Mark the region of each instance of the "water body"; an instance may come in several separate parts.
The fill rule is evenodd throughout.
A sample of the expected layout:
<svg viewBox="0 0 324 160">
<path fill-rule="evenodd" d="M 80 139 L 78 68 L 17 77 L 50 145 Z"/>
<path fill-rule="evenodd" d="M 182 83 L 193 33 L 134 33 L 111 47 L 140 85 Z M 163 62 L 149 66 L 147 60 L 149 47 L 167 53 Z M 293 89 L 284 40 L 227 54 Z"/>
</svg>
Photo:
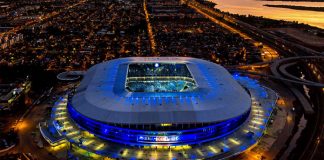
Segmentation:
<svg viewBox="0 0 324 160">
<path fill-rule="evenodd" d="M 324 29 L 324 12 L 309 11 L 301 10 L 296 10 L 284 8 L 278 8 L 262 6 L 265 4 L 280 5 L 294 5 L 299 6 L 320 7 L 324 7 L 324 2 L 294 2 L 274 1 L 270 1 L 248 0 L 209 0 L 218 4 L 215 7 L 223 11 L 238 14 L 245 15 L 249 15 L 261 16 L 274 19 L 281 20 L 296 21 L 318 27 Z"/>
</svg>

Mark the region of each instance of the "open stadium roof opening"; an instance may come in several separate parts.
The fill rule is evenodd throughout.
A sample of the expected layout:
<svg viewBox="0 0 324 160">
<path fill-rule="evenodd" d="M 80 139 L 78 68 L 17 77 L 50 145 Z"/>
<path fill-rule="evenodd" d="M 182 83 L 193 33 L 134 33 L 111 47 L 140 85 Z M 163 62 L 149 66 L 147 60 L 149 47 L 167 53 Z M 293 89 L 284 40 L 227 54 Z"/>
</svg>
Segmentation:
<svg viewBox="0 0 324 160">
<path fill-rule="evenodd" d="M 190 72 L 185 64 L 177 63 L 134 63 L 130 64 L 129 63 L 127 75 L 126 89 L 131 92 L 180 92 L 193 91 L 197 87 L 195 82 Z"/>
</svg>

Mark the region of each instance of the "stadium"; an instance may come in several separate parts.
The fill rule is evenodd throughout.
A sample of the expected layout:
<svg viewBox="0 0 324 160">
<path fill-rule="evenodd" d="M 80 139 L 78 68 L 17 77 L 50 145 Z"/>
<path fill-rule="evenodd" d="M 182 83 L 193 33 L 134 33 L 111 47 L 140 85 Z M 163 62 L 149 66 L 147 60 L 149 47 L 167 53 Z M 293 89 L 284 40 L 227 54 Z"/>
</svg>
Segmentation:
<svg viewBox="0 0 324 160">
<path fill-rule="evenodd" d="M 80 84 L 69 97 L 67 101 L 67 108 L 69 116 L 79 127 L 89 132 L 102 139 L 122 144 L 133 146 L 161 145 L 174 146 L 199 144 L 212 141 L 228 135 L 236 130 L 248 119 L 251 109 L 251 98 L 248 91 L 238 83 L 228 71 L 219 65 L 203 60 L 185 57 L 132 57 L 130 58 L 121 58 L 98 64 L 90 68 L 84 75 L 83 79 Z"/>
</svg>

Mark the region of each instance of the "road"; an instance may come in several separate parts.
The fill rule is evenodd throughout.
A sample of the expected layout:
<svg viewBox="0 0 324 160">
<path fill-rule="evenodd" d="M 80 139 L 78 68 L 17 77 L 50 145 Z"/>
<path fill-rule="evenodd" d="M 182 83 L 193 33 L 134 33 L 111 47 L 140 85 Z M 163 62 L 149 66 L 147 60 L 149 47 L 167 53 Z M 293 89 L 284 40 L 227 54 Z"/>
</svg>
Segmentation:
<svg viewBox="0 0 324 160">
<path fill-rule="evenodd" d="M 46 100 L 39 104 L 31 107 L 30 111 L 27 111 L 25 116 L 21 119 L 17 125 L 17 127 L 19 142 L 15 147 L 7 152 L 3 153 L 0 154 L 0 156 L 7 154 L 14 153 L 30 153 L 34 156 L 32 157 L 42 160 L 56 160 L 58 159 L 51 154 L 44 148 L 42 149 L 37 146 L 37 141 L 42 141 L 44 145 L 44 146 L 48 146 L 46 141 L 42 138 L 37 127 L 39 123 L 43 121 L 47 118 L 46 114 L 48 113 L 47 108 L 51 106 L 51 101 L 52 103 L 51 97 L 58 94 L 65 92 L 68 88 L 70 88 L 74 86 L 74 84 L 66 84 L 68 85 L 64 86 L 57 87 L 55 88 L 55 92 L 52 92 Z M 45 95 L 47 94 L 42 94 Z"/>
<path fill-rule="evenodd" d="M 294 95 L 293 95 L 289 92 L 286 91 L 286 87 L 279 85 L 276 83 L 272 81 L 266 81 L 267 86 L 273 89 L 279 94 L 281 99 L 277 102 L 277 105 L 280 109 L 285 110 L 286 114 L 287 112 L 287 117 L 284 129 L 281 131 L 276 140 L 271 147 L 265 154 L 264 156 L 268 159 L 275 159 L 275 156 L 279 153 L 282 148 L 286 146 L 286 142 L 291 135 L 293 131 L 294 126 L 296 122 L 296 116 L 294 112 L 292 112 L 292 108 L 294 107 L 293 102 L 295 99 Z"/>
<path fill-rule="evenodd" d="M 256 40 L 247 34 L 231 26 L 216 18 L 214 15 L 217 15 L 217 17 L 224 17 L 218 13 L 211 10 L 207 7 L 202 8 L 202 6 L 194 2 L 190 3 L 188 3 L 188 6 L 192 8 L 197 12 L 203 15 L 209 19 L 213 22 L 224 28 L 229 31 L 233 33 L 235 33 L 239 35 L 246 40 L 249 40 L 255 47 L 259 47 L 262 44 L 262 48 L 260 49 L 262 56 L 263 61 L 271 61 L 279 57 L 279 55 L 277 51 L 269 46 L 262 43 Z"/>
<path fill-rule="evenodd" d="M 313 128 L 311 128 L 312 133 L 313 132 L 311 136 L 303 137 L 306 139 L 307 137 L 307 143 L 300 147 L 301 149 L 302 147 L 302 153 L 300 157 L 299 158 L 300 160 L 307 159 L 314 160 L 318 159 L 322 159 L 324 154 L 323 150 L 324 144 L 323 142 L 324 138 L 324 100 L 323 102 L 324 94 L 324 89 L 317 89 L 311 88 L 314 92 L 312 97 L 311 98 L 312 102 L 315 107 L 316 113 L 312 118 L 314 119 Z M 321 63 L 316 63 L 318 64 L 313 63 L 314 68 L 310 67 L 309 70 L 308 74 L 311 75 L 311 80 L 313 80 L 318 81 L 323 83 L 324 81 L 319 77 L 323 77 L 324 73 L 324 69 L 318 66 L 322 66 Z"/>
<path fill-rule="evenodd" d="M 44 149 L 40 149 L 35 141 L 35 136 L 31 133 L 38 133 L 38 129 L 36 127 L 40 121 L 42 121 L 45 116 L 44 115 L 46 112 L 46 108 L 50 106 L 46 104 L 41 104 L 33 107 L 23 120 L 19 122 L 17 126 L 19 142 L 15 147 L 8 152 L 7 153 L 28 153 L 32 153 L 33 157 L 39 159 L 44 159 L 41 157 L 46 157 L 47 160 L 55 160 L 55 158 L 51 156 L 49 156 L 48 152 Z M 6 153 L 1 154 L 3 155 L 6 154 Z"/>
<path fill-rule="evenodd" d="M 147 0 L 143 0 L 143 9 L 145 14 L 146 24 L 147 22 L 148 34 L 149 38 L 151 47 L 151 50 L 154 56 L 158 56 L 158 54 L 156 50 L 156 43 L 154 37 L 154 35 L 151 23 L 150 22 L 150 18 L 149 13 L 147 9 Z"/>
</svg>

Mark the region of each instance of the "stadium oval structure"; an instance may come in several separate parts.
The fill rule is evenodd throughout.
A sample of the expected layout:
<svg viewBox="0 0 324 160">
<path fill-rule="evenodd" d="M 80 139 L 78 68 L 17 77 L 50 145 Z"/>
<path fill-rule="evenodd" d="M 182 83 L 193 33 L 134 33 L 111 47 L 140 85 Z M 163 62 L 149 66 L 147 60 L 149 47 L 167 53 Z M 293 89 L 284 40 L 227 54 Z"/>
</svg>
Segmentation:
<svg viewBox="0 0 324 160">
<path fill-rule="evenodd" d="M 203 60 L 186 57 L 132 57 L 117 59 L 95 65 L 87 71 L 80 85 L 68 99 L 68 111 L 71 118 L 82 128 L 94 134 L 103 139 L 124 144 L 142 146 L 156 144 L 171 145 L 198 144 L 214 140 L 227 135 L 236 130 L 249 117 L 251 106 L 251 98 L 247 91 L 233 79 L 231 74 L 225 69 L 219 65 Z"/>
</svg>

